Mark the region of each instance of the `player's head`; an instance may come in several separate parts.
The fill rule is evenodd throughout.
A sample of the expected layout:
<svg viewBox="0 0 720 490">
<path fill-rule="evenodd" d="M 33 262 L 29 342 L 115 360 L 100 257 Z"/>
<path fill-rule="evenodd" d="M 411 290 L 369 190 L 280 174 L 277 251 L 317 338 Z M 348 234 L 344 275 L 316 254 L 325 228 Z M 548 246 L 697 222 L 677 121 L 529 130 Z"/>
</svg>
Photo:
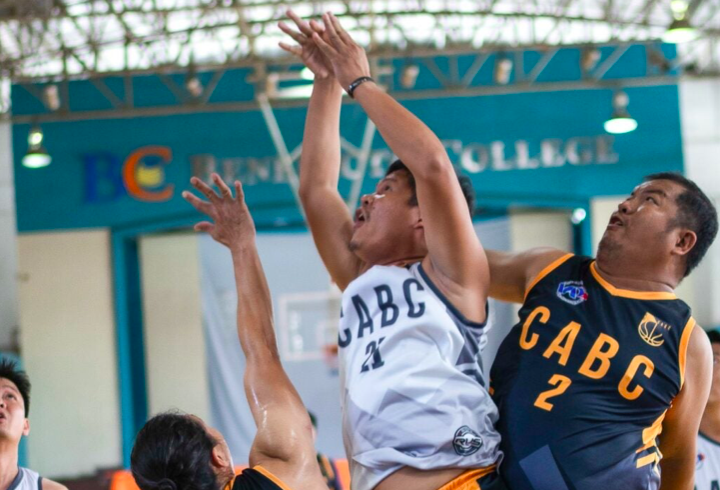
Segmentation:
<svg viewBox="0 0 720 490">
<path fill-rule="evenodd" d="M 26 373 L 18 369 L 16 363 L 7 359 L 0 359 L 0 439 L 19 443 L 23 435 L 28 435 L 30 430 L 28 417 L 30 400 L 30 382 Z"/>
<path fill-rule="evenodd" d="M 184 489 L 205 490 L 217 490 L 229 482 L 234 476 L 233 464 L 229 449 L 222 435 L 195 416 L 176 412 L 165 412 L 151 418 L 138 433 L 131 455 L 131 471 L 139 487 L 143 490 L 180 490 Z"/>
<path fill-rule="evenodd" d="M 630 197 L 620 203 L 617 210 L 612 216 L 600 243 L 598 251 L 598 260 L 610 260 L 620 256 L 639 264 L 673 268 L 678 281 L 687 276 L 699 263 L 716 237 L 718 226 L 717 212 L 712 202 L 694 182 L 677 173 L 666 172 L 647 176 L 642 184 L 636 187 Z"/>
<path fill-rule="evenodd" d="M 418 204 L 415 179 L 405 164 L 398 159 L 388 169 L 383 179 L 377 184 L 375 192 L 362 197 L 360 206 L 356 212 L 352 238 L 350 244 L 352 250 L 365 261 L 371 264 L 382 263 L 389 258 L 401 258 L 405 256 L 423 256 L 427 254 L 422 221 Z M 457 175 L 471 215 L 474 209 L 474 192 L 468 177 Z"/>
<path fill-rule="evenodd" d="M 717 405 L 720 401 L 720 331 L 716 330 L 707 331 L 707 334 L 710 340 L 713 353 L 713 370 L 711 390 L 708 401 L 708 405 Z"/>
</svg>

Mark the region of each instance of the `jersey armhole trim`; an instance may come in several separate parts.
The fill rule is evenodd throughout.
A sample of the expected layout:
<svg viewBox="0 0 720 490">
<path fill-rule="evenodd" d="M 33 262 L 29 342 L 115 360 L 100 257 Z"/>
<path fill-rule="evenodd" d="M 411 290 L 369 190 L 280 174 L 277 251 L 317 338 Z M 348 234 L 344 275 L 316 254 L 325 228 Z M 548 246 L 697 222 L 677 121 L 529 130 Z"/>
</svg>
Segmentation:
<svg viewBox="0 0 720 490">
<path fill-rule="evenodd" d="M 38 476 L 38 490 L 42 490 L 43 488 L 42 481 L 43 477 L 42 476 Z"/>
<path fill-rule="evenodd" d="M 270 480 L 279 487 L 284 490 L 292 490 L 277 477 L 268 470 L 261 466 L 262 465 L 258 465 L 252 468 L 257 471 Z"/>
<path fill-rule="evenodd" d="M 486 327 L 489 317 L 489 302 L 487 298 L 485 308 L 486 314 L 486 318 L 484 322 L 475 322 L 467 319 L 450 301 L 439 289 L 433 282 L 424 269 L 421 263 L 418 263 L 418 269 L 421 276 L 433 292 L 452 313 L 456 317 L 466 326 L 470 328 L 479 329 Z"/>
<path fill-rule="evenodd" d="M 574 256 L 571 252 L 560 257 L 552 262 L 540 271 L 534 278 L 526 289 L 524 296 L 523 301 L 524 303 L 529 294 L 534 287 L 545 277 L 569 259 Z"/>
<path fill-rule="evenodd" d="M 680 383 L 681 390 L 684 384 L 687 355 L 687 349 L 692 332 L 697 324 L 694 318 L 690 317 L 683 330 L 679 346 L 679 361 Z"/>
</svg>

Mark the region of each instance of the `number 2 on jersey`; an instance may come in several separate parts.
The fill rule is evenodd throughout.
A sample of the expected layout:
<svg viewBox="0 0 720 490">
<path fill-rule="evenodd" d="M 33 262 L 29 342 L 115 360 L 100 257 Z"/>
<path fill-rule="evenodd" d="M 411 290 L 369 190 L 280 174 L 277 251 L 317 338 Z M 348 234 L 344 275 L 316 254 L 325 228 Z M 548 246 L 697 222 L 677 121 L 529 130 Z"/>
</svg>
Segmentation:
<svg viewBox="0 0 720 490">
<path fill-rule="evenodd" d="M 546 401 L 550 398 L 562 395 L 572 383 L 571 379 L 562 375 L 555 374 L 549 379 L 549 384 L 556 387 L 539 394 L 534 404 L 537 407 L 547 411 L 551 411 L 555 405 Z"/>
<path fill-rule="evenodd" d="M 367 357 L 362 365 L 361 373 L 367 372 L 378 368 L 383 366 L 384 364 L 379 348 L 383 341 L 384 341 L 385 337 L 381 337 L 378 341 L 371 341 L 367 346 L 366 351 Z M 371 360 L 373 362 L 370 364 Z"/>
</svg>

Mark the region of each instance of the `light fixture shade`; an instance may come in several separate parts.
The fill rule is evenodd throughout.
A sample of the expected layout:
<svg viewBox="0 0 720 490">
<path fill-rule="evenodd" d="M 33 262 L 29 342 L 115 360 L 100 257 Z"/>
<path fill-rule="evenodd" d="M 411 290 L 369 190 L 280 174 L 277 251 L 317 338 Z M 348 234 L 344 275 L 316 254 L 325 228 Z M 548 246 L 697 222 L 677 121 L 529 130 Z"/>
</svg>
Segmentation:
<svg viewBox="0 0 720 490">
<path fill-rule="evenodd" d="M 48 166 L 52 160 L 51 156 L 42 148 L 35 150 L 29 150 L 27 154 L 23 157 L 22 162 L 23 166 L 27 168 L 40 168 Z"/>
<path fill-rule="evenodd" d="M 684 19 L 674 19 L 667 31 L 663 34 L 662 39 L 665 43 L 674 44 L 678 44 L 693 41 L 699 37 L 699 33 L 697 29 L 693 28 L 687 19 L 683 18 Z"/>
<path fill-rule="evenodd" d="M 628 115 L 616 114 L 604 123 L 605 131 L 612 134 L 622 134 L 634 131 L 638 126 L 637 121 Z"/>
</svg>

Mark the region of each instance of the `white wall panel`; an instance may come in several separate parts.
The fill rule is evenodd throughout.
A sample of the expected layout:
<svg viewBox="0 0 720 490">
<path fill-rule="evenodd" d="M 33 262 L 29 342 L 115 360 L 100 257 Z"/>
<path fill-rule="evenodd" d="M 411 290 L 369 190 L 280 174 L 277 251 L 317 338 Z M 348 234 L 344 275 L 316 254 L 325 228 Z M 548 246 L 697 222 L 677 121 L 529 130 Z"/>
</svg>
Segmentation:
<svg viewBox="0 0 720 490">
<path fill-rule="evenodd" d="M 205 341 L 203 334 L 197 236 L 190 233 L 144 236 L 140 241 L 140 253 L 148 402 L 149 413 L 154 414 L 174 408 L 208 419 L 209 401 Z"/>
<path fill-rule="evenodd" d="M 18 242 L 19 264 L 22 280 L 19 285 L 22 358 L 32 384 L 28 457 L 30 466 L 48 477 L 70 477 L 93 473 L 99 469 L 121 465 L 121 451 L 114 314 L 113 309 L 109 233 L 105 231 L 81 231 L 21 235 Z"/>
</svg>

